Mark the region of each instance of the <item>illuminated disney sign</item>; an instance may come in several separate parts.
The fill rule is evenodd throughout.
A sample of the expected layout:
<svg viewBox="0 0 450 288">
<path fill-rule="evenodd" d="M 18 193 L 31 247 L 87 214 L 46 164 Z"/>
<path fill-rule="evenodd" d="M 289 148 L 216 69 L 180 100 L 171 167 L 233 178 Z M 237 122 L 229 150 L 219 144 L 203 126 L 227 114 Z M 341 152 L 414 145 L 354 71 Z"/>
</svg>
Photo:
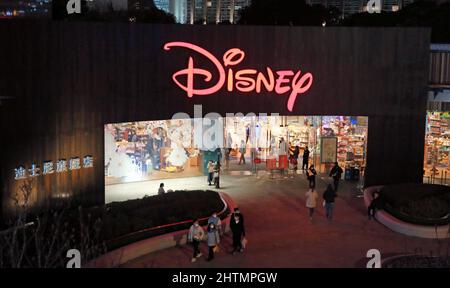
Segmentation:
<svg viewBox="0 0 450 288">
<path fill-rule="evenodd" d="M 224 53 L 221 63 L 212 53 L 196 45 L 185 42 L 169 42 L 164 45 L 164 50 L 169 50 L 174 47 L 186 48 L 196 52 L 209 60 L 214 66 L 218 75 L 218 80 L 214 83 L 210 83 L 213 77 L 213 72 L 195 66 L 193 56 L 189 56 L 187 68 L 178 71 L 171 76 L 176 85 L 185 91 L 190 98 L 196 95 L 211 95 L 219 91 L 225 84 L 227 91 L 232 92 L 235 90 L 246 93 L 260 93 L 264 89 L 268 92 L 273 92 L 279 95 L 289 93 L 289 97 L 287 103 L 287 110 L 292 111 L 298 95 L 306 93 L 310 89 L 313 82 L 313 76 L 310 72 L 302 73 L 302 71 L 284 70 L 273 71 L 271 68 L 267 67 L 265 73 L 250 68 L 244 69 L 234 69 L 234 67 L 242 62 L 245 57 L 245 52 L 237 48 L 230 49 Z M 194 82 L 199 80 L 199 78 L 203 78 L 204 84 L 210 84 L 207 88 L 198 89 Z M 185 79 L 185 84 L 181 82 L 181 78 Z"/>
</svg>

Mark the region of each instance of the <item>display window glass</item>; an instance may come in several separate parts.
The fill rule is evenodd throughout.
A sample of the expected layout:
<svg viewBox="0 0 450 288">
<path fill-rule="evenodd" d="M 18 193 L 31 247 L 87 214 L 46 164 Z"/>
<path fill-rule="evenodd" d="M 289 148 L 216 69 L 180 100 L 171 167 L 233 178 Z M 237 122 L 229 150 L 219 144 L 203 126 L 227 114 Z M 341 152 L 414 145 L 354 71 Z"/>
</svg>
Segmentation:
<svg viewBox="0 0 450 288">
<path fill-rule="evenodd" d="M 367 134 L 368 130 L 367 127 L 368 121 L 367 117 L 333 116 L 322 116 L 321 136 L 328 137 L 337 136 L 338 149 L 337 147 L 337 161 L 341 167 L 350 168 L 350 167 L 359 168 L 365 168 Z"/>
<path fill-rule="evenodd" d="M 236 116 L 220 118 L 221 125 L 213 130 L 202 122 L 200 126 L 193 119 L 185 119 L 118 123 L 105 125 L 105 185 L 138 181 L 199 176 L 207 174 L 207 164 L 211 159 L 226 170 L 247 170 L 252 172 L 275 168 L 302 169 L 303 155 L 308 155 L 308 165 L 313 164 L 318 172 L 327 173 L 332 163 L 322 163 L 321 147 L 333 148 L 328 145 L 321 145 L 322 138 L 337 137 L 335 142 L 332 158 L 337 160 L 342 168 L 363 170 L 365 165 L 368 117 L 338 116 L 278 116 L 236 115 Z M 220 138 L 217 145 L 208 149 L 198 145 L 199 136 L 205 138 Z M 201 126 L 201 133 L 197 133 Z"/>
<path fill-rule="evenodd" d="M 447 180 L 450 167 L 450 112 L 428 111 L 426 121 L 425 147 L 424 156 L 424 171 L 425 177 L 441 178 Z"/>
<path fill-rule="evenodd" d="M 149 121 L 109 124 L 105 126 L 105 169 L 106 185 L 111 184 L 138 181 L 179 177 L 200 176 L 201 174 L 199 149 L 193 148 L 192 120 L 188 119 L 178 120 Z"/>
</svg>

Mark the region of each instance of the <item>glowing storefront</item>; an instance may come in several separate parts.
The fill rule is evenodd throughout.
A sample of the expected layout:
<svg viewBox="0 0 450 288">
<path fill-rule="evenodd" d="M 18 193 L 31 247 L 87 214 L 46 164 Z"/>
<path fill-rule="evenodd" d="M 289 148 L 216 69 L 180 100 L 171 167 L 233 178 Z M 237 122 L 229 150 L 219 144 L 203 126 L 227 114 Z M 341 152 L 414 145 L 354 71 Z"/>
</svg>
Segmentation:
<svg viewBox="0 0 450 288">
<path fill-rule="evenodd" d="M 117 182 L 131 170 L 130 176 L 140 178 L 143 172 L 156 174 L 183 173 L 187 176 L 201 174 L 204 155 L 194 147 L 186 149 L 181 122 L 166 122 L 177 113 L 184 113 L 187 118 L 194 119 L 193 105 L 202 105 L 201 118 L 213 112 L 225 118 L 227 113 L 280 114 L 279 124 L 270 127 L 270 135 L 286 135 L 288 141 L 312 148 L 312 157 L 320 155 L 320 137 L 337 137 L 336 159 L 344 166 L 349 165 L 364 167 L 365 185 L 422 181 L 423 169 L 427 80 L 429 59 L 429 30 L 420 28 L 290 27 L 149 25 L 120 23 L 0 22 L 0 55 L 22 55 L 3 58 L 0 73 L 0 95 L 14 97 L 0 105 L 1 128 L 6 140 L 1 143 L 1 175 L 2 207 L 7 207 L 11 195 L 18 191 L 26 178 L 34 181 L 33 200 L 40 201 L 53 197 L 72 197 L 89 204 L 105 203 L 105 184 Z M 231 132 L 232 145 L 238 145 L 246 133 L 242 123 L 226 118 L 224 139 Z M 246 123 L 261 126 L 259 141 L 269 143 L 272 139 L 263 128 L 264 120 L 255 121 L 249 118 Z M 118 165 L 122 158 L 127 162 L 124 168 Z M 262 150 L 262 159 L 272 152 Z M 175 140 L 165 143 L 163 138 Z"/>
</svg>

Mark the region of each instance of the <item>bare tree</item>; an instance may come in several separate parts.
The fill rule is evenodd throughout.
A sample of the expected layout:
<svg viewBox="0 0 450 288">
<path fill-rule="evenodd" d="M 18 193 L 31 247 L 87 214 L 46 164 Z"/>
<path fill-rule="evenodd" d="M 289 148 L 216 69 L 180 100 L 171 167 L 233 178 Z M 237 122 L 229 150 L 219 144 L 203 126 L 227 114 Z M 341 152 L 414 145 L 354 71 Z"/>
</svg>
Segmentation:
<svg viewBox="0 0 450 288">
<path fill-rule="evenodd" d="M 66 260 L 66 252 L 70 249 L 78 249 L 83 260 L 89 260 L 102 254 L 106 251 L 105 246 L 100 240 L 102 223 L 100 219 L 93 219 L 89 211 L 85 211 L 80 207 L 76 210 L 70 207 L 70 203 L 63 203 L 58 207 L 50 206 L 33 210 L 30 200 L 33 188 L 33 180 L 25 180 L 18 193 L 14 194 L 12 198 L 14 209 L 12 218 L 8 224 L 8 229 L 0 232 L 0 267 L 11 267 L 15 268 L 28 267 L 46 268 L 57 267 L 65 267 Z"/>
</svg>

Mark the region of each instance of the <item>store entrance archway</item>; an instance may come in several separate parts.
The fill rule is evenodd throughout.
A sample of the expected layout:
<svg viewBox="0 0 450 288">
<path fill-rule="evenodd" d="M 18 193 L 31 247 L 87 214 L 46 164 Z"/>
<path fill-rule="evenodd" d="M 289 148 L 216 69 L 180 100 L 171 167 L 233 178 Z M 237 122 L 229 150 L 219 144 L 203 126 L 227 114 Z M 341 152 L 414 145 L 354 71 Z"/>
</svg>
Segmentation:
<svg viewBox="0 0 450 288">
<path fill-rule="evenodd" d="M 231 173 L 239 171 L 250 171 L 254 173 L 272 168 L 284 168 L 292 173 L 298 172 L 309 165 L 314 165 L 319 173 L 327 173 L 335 161 L 342 167 L 346 169 L 345 178 L 349 180 L 358 180 L 363 175 L 366 164 L 368 125 L 368 117 L 360 116 L 355 117 L 351 116 L 251 116 L 248 117 L 226 117 L 225 130 L 226 143 L 229 148 L 229 160 L 225 154 L 225 165 Z M 288 164 L 280 163 L 280 155 L 287 155 Z M 277 160 L 276 167 L 267 163 L 273 159 Z M 243 150 L 246 160 L 244 165 L 241 157 Z M 307 163 L 303 157 L 305 154 L 309 155 Z"/>
</svg>

